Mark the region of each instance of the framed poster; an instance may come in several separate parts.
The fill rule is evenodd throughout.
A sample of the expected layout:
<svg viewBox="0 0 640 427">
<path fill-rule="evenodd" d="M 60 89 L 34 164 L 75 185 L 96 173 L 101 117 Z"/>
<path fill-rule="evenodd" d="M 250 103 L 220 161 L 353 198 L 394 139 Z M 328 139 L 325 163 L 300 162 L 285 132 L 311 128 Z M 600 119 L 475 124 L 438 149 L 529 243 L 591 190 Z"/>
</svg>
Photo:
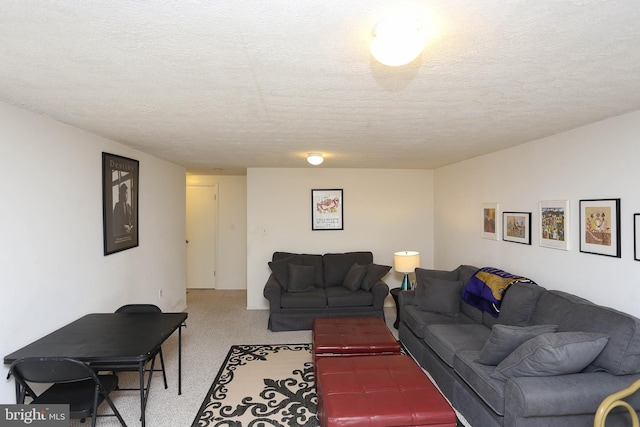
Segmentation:
<svg viewBox="0 0 640 427">
<path fill-rule="evenodd" d="M 636 261 L 640 261 L 640 214 L 636 213 L 635 215 L 634 213 L 634 258 Z"/>
<path fill-rule="evenodd" d="M 569 200 L 561 200 L 559 201 L 543 201 L 539 202 L 539 246 L 564 250 L 569 250 Z"/>
<path fill-rule="evenodd" d="M 103 203 L 103 227 L 104 255 L 108 255 L 138 246 L 138 198 L 139 176 L 139 162 L 136 160 L 102 152 Z"/>
<path fill-rule="evenodd" d="M 511 242 L 529 245 L 531 244 L 531 212 L 503 212 L 503 240 Z"/>
<path fill-rule="evenodd" d="M 343 189 L 311 189 L 312 198 L 312 230 L 316 231 L 321 230 L 343 230 Z"/>
<path fill-rule="evenodd" d="M 499 240 L 500 219 L 499 214 L 499 205 L 496 203 L 484 203 L 482 206 L 483 223 L 482 234 L 482 238 L 494 240 Z"/>
<path fill-rule="evenodd" d="M 621 257 L 620 203 L 620 199 L 593 199 L 591 200 L 580 200 L 580 252 L 616 257 Z"/>
</svg>

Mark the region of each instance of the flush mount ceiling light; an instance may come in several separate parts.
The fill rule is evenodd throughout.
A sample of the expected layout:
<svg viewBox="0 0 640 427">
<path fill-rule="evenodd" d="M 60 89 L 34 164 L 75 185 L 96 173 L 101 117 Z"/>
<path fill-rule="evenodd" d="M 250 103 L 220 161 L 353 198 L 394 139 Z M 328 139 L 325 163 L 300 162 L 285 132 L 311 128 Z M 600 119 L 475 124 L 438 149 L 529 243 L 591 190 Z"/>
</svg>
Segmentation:
<svg viewBox="0 0 640 427">
<path fill-rule="evenodd" d="M 324 161 L 323 157 L 321 153 L 308 153 L 307 160 L 311 165 L 319 165 Z"/>
<path fill-rule="evenodd" d="M 423 49 L 425 42 L 425 38 L 423 32 L 417 19 L 413 17 L 405 15 L 398 15 L 380 22 L 376 26 L 374 32 L 374 39 L 372 40 L 370 49 L 373 56 L 376 60 L 385 65 L 392 66 L 399 66 L 407 64 L 416 59 Z"/>
</svg>

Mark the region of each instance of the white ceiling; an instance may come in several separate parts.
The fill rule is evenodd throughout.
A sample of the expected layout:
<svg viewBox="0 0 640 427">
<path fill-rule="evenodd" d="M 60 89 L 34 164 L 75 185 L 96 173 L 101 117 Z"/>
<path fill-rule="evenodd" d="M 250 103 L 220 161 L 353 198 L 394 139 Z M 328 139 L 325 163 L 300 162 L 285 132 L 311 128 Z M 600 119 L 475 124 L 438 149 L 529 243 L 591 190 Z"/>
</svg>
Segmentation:
<svg viewBox="0 0 640 427">
<path fill-rule="evenodd" d="M 352 0 L 346 2 L 309 0 L 108 0 L 0 0 L 0 99 L 188 167 L 191 172 L 237 173 L 248 167 L 307 167 L 304 158 L 309 151 L 325 152 L 325 167 L 354 168 L 434 168 L 543 137 L 640 108 L 640 0 L 517 0 L 436 0 L 432 1 Z M 420 57 L 408 66 L 393 68 L 376 63 L 367 49 L 376 23 L 399 6 L 417 16 L 434 34 Z"/>
</svg>

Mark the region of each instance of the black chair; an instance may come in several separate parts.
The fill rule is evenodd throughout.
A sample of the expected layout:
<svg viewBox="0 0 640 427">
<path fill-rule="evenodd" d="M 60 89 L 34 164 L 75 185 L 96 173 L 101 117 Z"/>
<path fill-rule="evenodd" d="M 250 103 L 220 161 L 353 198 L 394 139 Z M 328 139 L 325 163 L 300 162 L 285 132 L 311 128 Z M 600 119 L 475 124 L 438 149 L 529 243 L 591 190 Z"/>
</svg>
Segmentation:
<svg viewBox="0 0 640 427">
<path fill-rule="evenodd" d="M 92 427 L 95 427 L 97 417 L 116 416 L 123 427 L 127 426 L 108 394 L 118 386 L 118 377 L 114 375 L 97 375 L 87 364 L 74 359 L 58 357 L 48 357 L 40 358 L 35 357 L 19 359 L 10 364 L 9 376 L 13 375 L 16 382 L 16 402 L 23 405 L 27 397 L 31 398 L 31 404 L 69 404 L 70 418 L 80 419 L 92 417 Z M 109 414 L 98 414 L 97 409 L 103 401 L 107 402 L 113 413 Z M 30 384 L 53 384 L 40 394 L 36 394 Z"/>
<path fill-rule="evenodd" d="M 162 313 L 161 309 L 157 306 L 152 304 L 127 304 L 117 309 L 115 313 Z M 162 372 L 164 384 L 164 388 L 167 389 L 168 387 L 163 356 L 161 347 L 159 347 L 157 352 L 153 356 L 150 368 L 146 371 L 149 372 L 149 383 L 150 383 L 152 372 Z M 155 361 L 157 356 L 159 356 L 161 368 L 159 369 L 155 369 Z"/>
<path fill-rule="evenodd" d="M 149 367 L 145 367 L 145 373 L 149 373 L 146 379 L 146 384 L 144 387 L 144 401 L 146 407 L 147 398 L 149 393 L 153 372 L 163 372 L 164 389 L 168 388 L 163 356 L 161 347 L 156 351 L 150 358 L 151 362 Z M 108 363 L 92 363 L 91 368 L 98 372 L 103 371 L 109 371 L 115 374 L 117 372 L 139 372 L 139 368 L 128 364 Z M 162 313 L 161 309 L 157 306 L 152 304 L 127 304 L 117 309 L 114 313 Z M 156 359 L 159 355 L 161 368 L 159 369 L 155 368 Z M 118 388 L 118 390 L 140 390 L 140 388 Z"/>
</svg>

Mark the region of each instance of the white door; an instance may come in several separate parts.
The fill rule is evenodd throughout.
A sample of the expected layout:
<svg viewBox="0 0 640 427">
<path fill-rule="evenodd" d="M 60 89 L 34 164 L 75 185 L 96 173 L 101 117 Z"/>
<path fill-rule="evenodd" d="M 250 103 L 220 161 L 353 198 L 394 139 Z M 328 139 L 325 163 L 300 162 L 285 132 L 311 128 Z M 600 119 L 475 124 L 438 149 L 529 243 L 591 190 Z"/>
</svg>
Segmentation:
<svg viewBox="0 0 640 427">
<path fill-rule="evenodd" d="M 187 258 L 187 288 L 203 288 L 216 289 L 216 259 L 217 237 L 218 185 L 212 186 L 186 186 L 186 220 Z"/>
</svg>

